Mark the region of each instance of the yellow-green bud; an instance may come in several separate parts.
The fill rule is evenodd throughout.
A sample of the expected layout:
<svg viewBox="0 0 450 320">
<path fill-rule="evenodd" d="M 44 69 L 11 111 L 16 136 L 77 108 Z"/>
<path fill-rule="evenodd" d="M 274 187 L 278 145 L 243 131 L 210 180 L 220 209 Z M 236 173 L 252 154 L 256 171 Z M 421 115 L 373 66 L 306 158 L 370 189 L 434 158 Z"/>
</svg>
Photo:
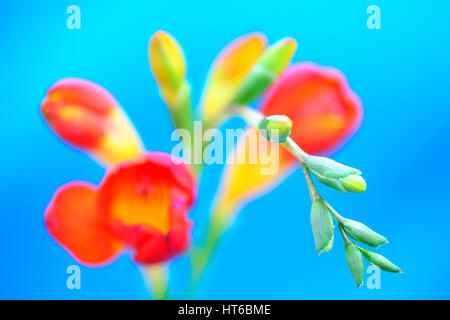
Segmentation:
<svg viewBox="0 0 450 320">
<path fill-rule="evenodd" d="M 158 31 L 151 37 L 149 45 L 149 60 L 151 69 L 165 101 L 169 107 L 176 107 L 180 104 L 179 101 L 180 91 L 184 85 L 186 74 L 186 64 L 183 52 L 179 44 L 171 35 L 164 31 Z"/>
<path fill-rule="evenodd" d="M 348 176 L 344 178 L 341 178 L 340 181 L 342 185 L 346 190 L 346 191 L 353 192 L 364 192 L 366 188 L 366 183 L 364 179 L 358 174 L 354 174 Z"/>
<path fill-rule="evenodd" d="M 259 131 L 264 137 L 272 142 L 280 143 L 285 141 L 290 136 L 292 127 L 292 122 L 290 118 L 286 116 L 282 115 L 272 115 L 274 116 L 269 116 L 262 119 L 259 125 Z"/>
<path fill-rule="evenodd" d="M 158 31 L 151 37 L 149 45 L 149 60 L 151 69 L 159 88 L 160 94 L 167 106 L 173 123 L 176 128 L 186 129 L 192 132 L 193 122 L 193 117 L 191 107 L 191 91 L 190 86 L 186 78 L 186 63 L 182 49 L 178 43 L 171 35 L 164 31 Z"/>
<path fill-rule="evenodd" d="M 351 167 L 343 165 L 335 161 L 325 157 L 313 156 L 308 156 L 305 160 L 305 164 L 312 173 L 323 183 L 337 190 L 344 192 L 363 192 L 366 188 L 366 181 L 360 176 L 362 171 Z"/>
</svg>

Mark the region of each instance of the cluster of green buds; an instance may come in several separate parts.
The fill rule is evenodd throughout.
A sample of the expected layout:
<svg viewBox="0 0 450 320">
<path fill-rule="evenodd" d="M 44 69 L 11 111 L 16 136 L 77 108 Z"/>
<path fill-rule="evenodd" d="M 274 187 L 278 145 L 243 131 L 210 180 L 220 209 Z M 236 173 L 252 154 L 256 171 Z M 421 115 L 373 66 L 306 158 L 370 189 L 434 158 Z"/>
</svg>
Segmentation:
<svg viewBox="0 0 450 320">
<path fill-rule="evenodd" d="M 366 188 L 366 181 L 362 178 L 360 170 L 344 165 L 326 157 L 314 156 L 307 154 L 289 137 L 292 127 L 292 122 L 288 117 L 280 115 L 262 117 L 258 127 L 264 137 L 272 142 L 282 143 L 299 161 L 304 173 L 310 193 L 312 202 L 311 211 L 311 223 L 317 254 L 330 251 L 334 242 L 334 229 L 333 216 L 338 223 L 341 234 L 344 240 L 346 260 L 358 288 L 363 284 L 364 270 L 363 257 L 382 270 L 395 273 L 402 273 L 400 269 L 386 258 L 379 254 L 360 247 L 357 242 L 376 248 L 389 241 L 387 239 L 360 222 L 345 218 L 338 214 L 318 193 L 311 178 L 310 171 L 322 183 L 341 192 L 364 192 Z"/>
</svg>

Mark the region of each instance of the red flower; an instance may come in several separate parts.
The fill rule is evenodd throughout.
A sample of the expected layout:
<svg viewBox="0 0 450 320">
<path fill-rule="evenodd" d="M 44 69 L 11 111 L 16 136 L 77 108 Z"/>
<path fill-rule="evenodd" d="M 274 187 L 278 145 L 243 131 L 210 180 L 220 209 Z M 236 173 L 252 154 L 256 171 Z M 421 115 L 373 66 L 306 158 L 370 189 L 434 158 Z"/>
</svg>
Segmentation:
<svg viewBox="0 0 450 320">
<path fill-rule="evenodd" d="M 190 170 L 185 164 L 175 164 L 169 154 L 156 152 L 146 154 L 141 158 L 122 164 L 108 172 L 98 188 L 83 182 L 72 182 L 60 188 L 55 194 L 45 213 L 45 222 L 49 232 L 75 259 L 87 265 L 97 265 L 106 263 L 115 257 L 124 246 L 129 247 L 135 251 L 134 260 L 141 263 L 151 264 L 165 261 L 183 252 L 188 247 L 190 223 L 185 215 L 195 199 L 195 180 Z"/>
</svg>

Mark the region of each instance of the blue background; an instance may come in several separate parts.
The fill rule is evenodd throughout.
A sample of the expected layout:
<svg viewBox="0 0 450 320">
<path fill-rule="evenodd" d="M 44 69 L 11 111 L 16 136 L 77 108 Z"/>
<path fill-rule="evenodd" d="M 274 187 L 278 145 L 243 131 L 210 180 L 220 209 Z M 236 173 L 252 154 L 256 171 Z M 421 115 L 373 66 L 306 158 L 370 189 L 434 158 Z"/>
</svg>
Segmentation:
<svg viewBox="0 0 450 320">
<path fill-rule="evenodd" d="M 157 29 L 165 29 L 174 35 L 184 48 L 188 63 L 188 73 L 197 102 L 210 64 L 218 51 L 233 38 L 251 31 L 263 31 L 271 43 L 285 36 L 293 37 L 299 42 L 294 61 L 309 61 L 338 68 L 346 74 L 352 88 L 362 99 L 365 113 L 361 129 L 347 145 L 334 155 L 334 159 L 361 169 L 368 183 L 367 191 L 362 194 L 345 194 L 320 186 L 320 192 L 343 215 L 363 222 L 389 238 L 390 242 L 379 250 L 405 271 L 402 275 L 381 273 L 381 290 L 356 289 L 345 261 L 342 240 L 337 235 L 333 251 L 318 257 L 315 251 L 309 220 L 309 199 L 303 176 L 298 170 L 271 193 L 246 206 L 233 228 L 227 233 L 198 293 L 197 298 L 312 299 L 450 299 L 450 258 L 448 246 L 450 219 L 448 204 L 450 173 L 448 167 L 449 148 L 450 84 L 449 1 L 350 1 L 346 3 L 333 1 L 179 1 L 73 1 L 3 1 L 0 5 L 1 126 L 0 235 L 0 299 L 149 298 L 141 273 L 126 255 L 107 267 L 96 269 L 81 267 L 82 290 L 66 289 L 66 267 L 77 263 L 50 238 L 43 225 L 43 212 L 56 187 L 71 180 L 85 180 L 98 183 L 105 171 L 87 156 L 66 146 L 51 133 L 40 116 L 39 105 L 50 85 L 62 77 L 81 77 L 97 82 L 109 90 L 123 106 L 139 131 L 148 149 L 171 151 L 171 124 L 150 72 L 147 59 L 148 39 Z M 206 213 L 218 182 L 221 167 L 208 167 L 202 181 L 198 206 L 191 216 L 195 219 Z M 366 27 L 367 7 L 373 3 L 381 8 L 381 30 L 370 30 Z M 76 3 L 81 9 L 81 30 L 68 30 L 66 7 Z M 185 259 L 178 258 L 173 273 L 175 284 L 183 281 Z"/>
</svg>

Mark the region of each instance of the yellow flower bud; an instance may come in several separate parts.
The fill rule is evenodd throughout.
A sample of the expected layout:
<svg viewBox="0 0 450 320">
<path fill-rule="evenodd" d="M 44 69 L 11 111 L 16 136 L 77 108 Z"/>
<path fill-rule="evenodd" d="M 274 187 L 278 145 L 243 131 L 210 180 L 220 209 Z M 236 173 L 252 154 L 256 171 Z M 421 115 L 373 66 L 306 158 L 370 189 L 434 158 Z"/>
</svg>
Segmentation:
<svg viewBox="0 0 450 320">
<path fill-rule="evenodd" d="M 161 95 L 169 107 L 176 107 L 180 105 L 179 100 L 183 98 L 185 86 L 186 66 L 184 55 L 182 49 L 173 37 L 164 31 L 158 31 L 151 38 L 149 46 L 149 59 L 151 69 L 160 89 Z"/>
</svg>

